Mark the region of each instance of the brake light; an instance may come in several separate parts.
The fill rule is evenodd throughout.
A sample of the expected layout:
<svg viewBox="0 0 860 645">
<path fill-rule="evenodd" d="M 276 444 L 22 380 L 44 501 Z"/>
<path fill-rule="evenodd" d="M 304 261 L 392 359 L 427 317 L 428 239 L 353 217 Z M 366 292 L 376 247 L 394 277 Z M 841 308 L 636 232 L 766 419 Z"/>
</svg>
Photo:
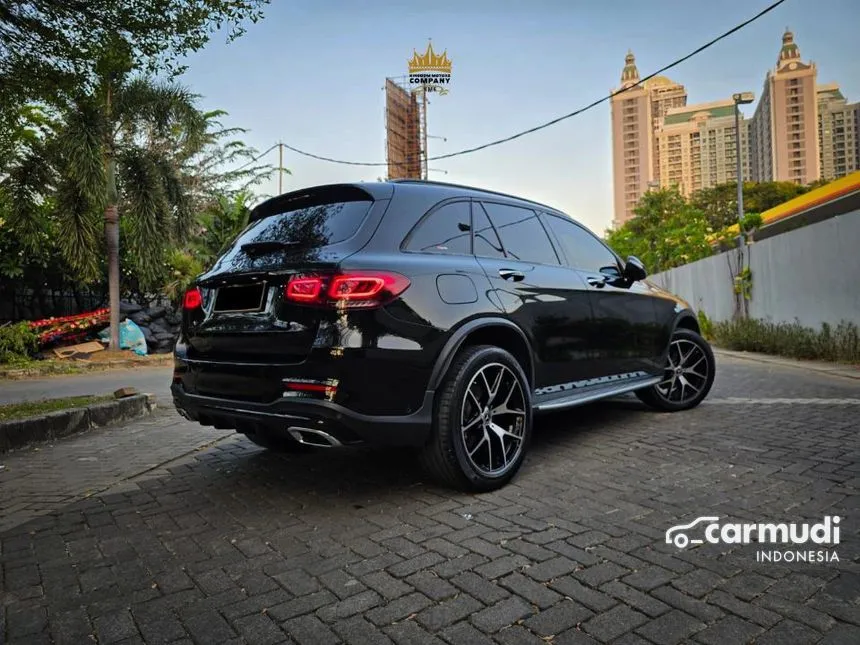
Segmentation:
<svg viewBox="0 0 860 645">
<path fill-rule="evenodd" d="M 196 309 L 202 306 L 202 295 L 200 291 L 196 286 L 195 288 L 188 289 L 184 295 L 183 306 L 185 310 L 191 310 Z"/>
<path fill-rule="evenodd" d="M 323 286 L 321 278 L 312 277 L 308 278 L 291 279 L 287 286 L 286 295 L 288 299 L 301 302 L 312 302 L 318 299 Z"/>
<path fill-rule="evenodd" d="M 317 383 L 289 382 L 285 384 L 285 389 L 289 390 L 307 392 L 327 393 L 336 391 L 337 387 L 332 385 Z"/>
<path fill-rule="evenodd" d="M 298 276 L 291 279 L 285 290 L 285 295 L 288 300 L 300 303 L 333 306 L 340 308 L 368 308 L 386 303 L 403 293 L 410 284 L 408 278 L 397 273 L 372 271 L 356 271 L 332 275 L 310 276 Z"/>
</svg>

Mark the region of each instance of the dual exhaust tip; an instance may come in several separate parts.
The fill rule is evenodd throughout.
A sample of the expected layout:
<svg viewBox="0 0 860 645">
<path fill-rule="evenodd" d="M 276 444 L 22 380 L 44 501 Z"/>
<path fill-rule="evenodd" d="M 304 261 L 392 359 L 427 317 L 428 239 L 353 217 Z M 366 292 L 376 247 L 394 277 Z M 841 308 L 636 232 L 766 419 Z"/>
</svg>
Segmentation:
<svg viewBox="0 0 860 645">
<path fill-rule="evenodd" d="M 341 447 L 342 443 L 337 439 L 331 435 L 319 429 L 292 426 L 288 428 L 288 432 L 299 444 L 317 447 L 331 448 L 334 447 Z"/>
</svg>

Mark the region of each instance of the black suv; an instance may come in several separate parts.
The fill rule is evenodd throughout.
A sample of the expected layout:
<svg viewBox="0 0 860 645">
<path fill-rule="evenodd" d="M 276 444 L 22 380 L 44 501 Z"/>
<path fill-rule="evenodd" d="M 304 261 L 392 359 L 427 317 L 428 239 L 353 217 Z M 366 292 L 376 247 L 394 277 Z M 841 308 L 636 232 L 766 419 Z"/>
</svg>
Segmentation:
<svg viewBox="0 0 860 645">
<path fill-rule="evenodd" d="M 321 186 L 274 197 L 253 209 L 247 228 L 185 295 L 182 330 L 176 346 L 172 393 L 179 413 L 204 425 L 237 430 L 262 447 L 282 449 L 367 443 L 417 447 L 428 471 L 444 484 L 472 490 L 490 490 L 508 483 L 522 464 L 532 431 L 533 413 L 558 410 L 631 391 L 654 408 L 671 411 L 693 408 L 709 393 L 714 377 L 714 357 L 688 304 L 645 281 L 645 268 L 635 257 L 622 260 L 593 234 L 562 213 L 541 204 L 490 191 L 434 182 L 410 180 Z"/>
</svg>

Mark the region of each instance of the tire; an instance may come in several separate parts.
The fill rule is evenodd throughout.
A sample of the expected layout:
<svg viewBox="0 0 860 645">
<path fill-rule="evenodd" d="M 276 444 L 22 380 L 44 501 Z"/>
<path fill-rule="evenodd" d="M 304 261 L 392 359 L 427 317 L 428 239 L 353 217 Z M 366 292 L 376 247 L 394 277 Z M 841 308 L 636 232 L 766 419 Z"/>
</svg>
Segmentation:
<svg viewBox="0 0 860 645">
<path fill-rule="evenodd" d="M 495 490 L 504 486 L 516 475 L 524 460 L 532 433 L 532 412 L 529 385 L 523 369 L 510 353 L 498 347 L 484 345 L 465 348 L 455 359 L 437 395 L 433 432 L 420 454 L 421 462 L 430 475 L 442 485 L 464 491 L 481 492 Z"/>
<path fill-rule="evenodd" d="M 691 409 L 700 404 L 708 394 L 713 384 L 715 373 L 715 358 L 710 345 L 697 333 L 688 329 L 680 328 L 675 331 L 670 342 L 664 379 L 661 383 L 636 392 L 636 396 L 647 405 L 660 411 L 673 412 Z M 695 393 L 687 394 L 687 388 L 694 389 Z"/>
<path fill-rule="evenodd" d="M 251 432 L 243 433 L 248 440 L 260 447 L 279 453 L 300 453 L 310 451 L 312 447 L 301 444 L 290 437 L 278 435 L 270 432 L 260 431 L 262 432 Z"/>
</svg>

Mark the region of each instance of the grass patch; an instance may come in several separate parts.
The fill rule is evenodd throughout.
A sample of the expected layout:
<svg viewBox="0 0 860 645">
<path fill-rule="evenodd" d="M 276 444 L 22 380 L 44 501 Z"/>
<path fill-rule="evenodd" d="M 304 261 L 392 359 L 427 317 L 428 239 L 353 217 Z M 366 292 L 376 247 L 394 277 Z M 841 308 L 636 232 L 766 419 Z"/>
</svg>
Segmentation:
<svg viewBox="0 0 860 645">
<path fill-rule="evenodd" d="M 819 360 L 846 363 L 860 363 L 860 331 L 854 322 L 843 321 L 834 328 L 825 322 L 819 330 L 802 326 L 799 322 L 787 323 L 777 323 L 756 319 L 743 319 L 713 323 L 712 331 L 715 344 L 726 349 L 764 353 L 800 359 Z"/>
<path fill-rule="evenodd" d="M 93 404 L 105 402 L 114 399 L 113 395 L 93 395 L 39 400 L 12 404 L 0 405 L 0 421 L 5 421 L 40 416 L 46 413 L 80 407 L 85 407 Z"/>
</svg>

